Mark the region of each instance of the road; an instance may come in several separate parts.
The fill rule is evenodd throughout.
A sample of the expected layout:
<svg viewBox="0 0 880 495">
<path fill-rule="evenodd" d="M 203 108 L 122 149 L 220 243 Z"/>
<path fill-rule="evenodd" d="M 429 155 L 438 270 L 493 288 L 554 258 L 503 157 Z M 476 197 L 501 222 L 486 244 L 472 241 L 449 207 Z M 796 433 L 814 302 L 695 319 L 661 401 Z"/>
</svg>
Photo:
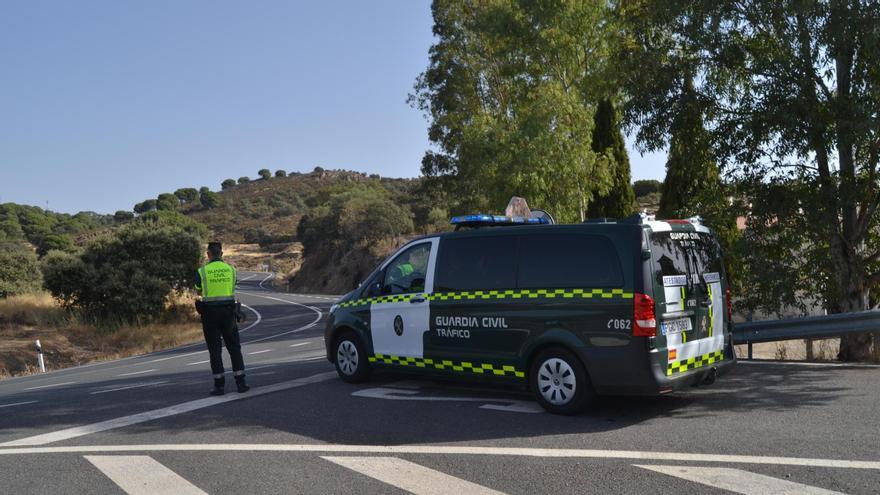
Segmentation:
<svg viewBox="0 0 880 495">
<path fill-rule="evenodd" d="M 386 373 L 376 375 L 372 382 L 355 386 L 340 382 L 323 354 L 323 316 L 332 302 L 332 296 L 282 294 L 266 289 L 266 274 L 243 274 L 238 296 L 248 306 L 249 320 L 243 325 L 242 340 L 252 391 L 208 398 L 211 381 L 204 344 L 199 343 L 149 355 L 0 381 L 0 493 L 176 493 L 463 493 L 751 493 L 880 493 L 880 367 L 743 363 L 713 386 L 656 398 L 604 398 L 599 407 L 575 418 L 548 415 L 520 391 Z"/>
</svg>

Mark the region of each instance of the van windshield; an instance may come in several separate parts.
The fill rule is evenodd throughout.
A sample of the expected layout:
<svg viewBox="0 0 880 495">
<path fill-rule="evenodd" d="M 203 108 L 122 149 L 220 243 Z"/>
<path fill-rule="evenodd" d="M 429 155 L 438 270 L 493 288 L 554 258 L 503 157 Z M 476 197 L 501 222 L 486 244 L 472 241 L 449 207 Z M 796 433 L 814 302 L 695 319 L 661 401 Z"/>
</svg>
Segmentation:
<svg viewBox="0 0 880 495">
<path fill-rule="evenodd" d="M 711 234 L 695 232 L 659 232 L 651 235 L 652 249 L 652 256 L 655 267 L 659 268 L 658 277 L 658 283 L 665 286 L 684 286 L 693 283 L 699 284 L 704 281 L 711 282 L 720 278 L 722 268 L 721 254 L 717 243 Z"/>
</svg>

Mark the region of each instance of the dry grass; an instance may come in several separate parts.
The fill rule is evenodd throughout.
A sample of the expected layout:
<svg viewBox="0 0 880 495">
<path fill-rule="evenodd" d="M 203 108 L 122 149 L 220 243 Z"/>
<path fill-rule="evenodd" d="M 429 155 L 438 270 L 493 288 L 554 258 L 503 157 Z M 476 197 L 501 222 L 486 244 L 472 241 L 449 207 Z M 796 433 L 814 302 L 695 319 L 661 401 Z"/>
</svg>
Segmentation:
<svg viewBox="0 0 880 495">
<path fill-rule="evenodd" d="M 137 355 L 201 340 L 202 336 L 201 327 L 189 297 L 185 295 L 176 298 L 165 317 L 153 324 L 142 326 L 125 326 L 114 330 L 99 329 L 92 325 L 85 324 L 70 316 L 46 293 L 30 296 L 19 296 L 0 301 L 0 377 L 28 374 L 36 371 L 35 339 L 40 339 L 48 369 L 58 369 L 87 363 Z"/>
</svg>

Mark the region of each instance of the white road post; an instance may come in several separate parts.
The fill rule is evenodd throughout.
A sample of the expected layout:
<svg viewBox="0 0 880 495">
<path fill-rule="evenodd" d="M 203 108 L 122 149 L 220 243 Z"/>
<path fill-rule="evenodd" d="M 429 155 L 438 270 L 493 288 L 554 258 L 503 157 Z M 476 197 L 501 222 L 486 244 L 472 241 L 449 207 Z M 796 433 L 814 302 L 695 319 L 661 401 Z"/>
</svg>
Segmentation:
<svg viewBox="0 0 880 495">
<path fill-rule="evenodd" d="M 46 372 L 45 363 L 43 353 L 39 338 L 36 341 L 36 347 L 39 367 L 41 372 L 44 373 Z"/>
</svg>

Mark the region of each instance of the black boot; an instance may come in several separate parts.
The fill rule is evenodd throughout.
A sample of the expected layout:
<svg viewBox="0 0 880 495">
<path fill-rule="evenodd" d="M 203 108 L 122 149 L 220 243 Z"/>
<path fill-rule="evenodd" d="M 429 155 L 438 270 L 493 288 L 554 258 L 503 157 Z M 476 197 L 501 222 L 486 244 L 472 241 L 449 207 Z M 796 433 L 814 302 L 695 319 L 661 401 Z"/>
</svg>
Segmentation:
<svg viewBox="0 0 880 495">
<path fill-rule="evenodd" d="M 235 377 L 237 388 L 238 393 L 242 393 L 246 392 L 251 388 L 247 384 L 245 380 L 245 375 L 239 375 Z"/>
<path fill-rule="evenodd" d="M 214 378 L 214 388 L 210 391 L 210 395 L 215 396 L 220 396 L 224 395 L 225 391 L 225 376 L 220 378 Z"/>
</svg>

